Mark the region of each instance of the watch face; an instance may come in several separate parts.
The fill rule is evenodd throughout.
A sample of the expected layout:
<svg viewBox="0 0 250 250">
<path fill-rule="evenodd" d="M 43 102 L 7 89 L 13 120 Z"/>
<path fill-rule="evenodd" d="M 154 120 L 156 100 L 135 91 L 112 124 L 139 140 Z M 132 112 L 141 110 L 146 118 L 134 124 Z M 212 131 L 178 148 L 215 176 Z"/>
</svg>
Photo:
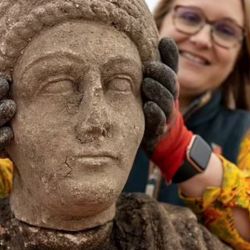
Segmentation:
<svg viewBox="0 0 250 250">
<path fill-rule="evenodd" d="M 173 179 L 173 183 L 178 183 L 183 182 L 202 172 L 207 168 L 211 155 L 212 151 L 208 144 L 199 136 L 197 134 L 194 138 L 193 142 L 191 142 L 191 147 L 187 150 L 187 154 L 186 159 L 175 175 Z"/>
<path fill-rule="evenodd" d="M 194 163 L 195 165 L 194 167 L 199 169 L 199 172 L 203 172 L 206 169 L 211 156 L 212 151 L 208 144 L 199 136 L 196 136 L 191 147 L 189 152 L 188 157 L 191 164 Z"/>
</svg>

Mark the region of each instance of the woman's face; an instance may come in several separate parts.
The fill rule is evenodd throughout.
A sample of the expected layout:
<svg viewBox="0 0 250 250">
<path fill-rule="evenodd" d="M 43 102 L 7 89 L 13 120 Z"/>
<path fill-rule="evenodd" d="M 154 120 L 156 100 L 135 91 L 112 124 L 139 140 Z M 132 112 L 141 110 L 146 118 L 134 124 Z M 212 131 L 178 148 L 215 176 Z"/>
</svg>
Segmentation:
<svg viewBox="0 0 250 250">
<path fill-rule="evenodd" d="M 12 124 L 15 135 L 15 141 L 8 151 L 17 166 L 19 179 L 24 189 L 28 191 L 35 201 L 45 205 L 59 214 L 66 214 L 78 216 L 88 216 L 111 206 L 119 195 L 126 181 L 136 153 L 144 132 L 144 118 L 141 103 L 140 87 L 142 79 L 142 64 L 137 48 L 126 35 L 108 26 L 93 22 L 81 21 L 61 24 L 44 31 L 35 38 L 24 51 L 14 70 L 13 97 L 17 104 L 18 112 Z"/>
<path fill-rule="evenodd" d="M 176 41 L 180 53 L 180 57 L 178 77 L 181 88 L 181 98 L 193 99 L 194 97 L 207 91 L 215 89 L 221 85 L 233 69 L 241 48 L 241 42 L 238 42 L 235 46 L 228 49 L 221 47 L 214 43 L 211 37 L 211 26 L 206 25 L 197 33 L 193 35 L 186 35 L 178 31 L 173 24 L 173 11 L 170 12 L 163 21 L 160 31 L 160 37 L 170 36 Z M 244 23 L 243 7 L 240 0 L 229 0 L 225 1 L 211 0 L 207 1 L 199 0 L 176 0 L 173 5 L 190 6 L 199 8 L 206 18 L 208 20 L 212 22 L 226 18 L 229 18 L 243 28 Z"/>
</svg>

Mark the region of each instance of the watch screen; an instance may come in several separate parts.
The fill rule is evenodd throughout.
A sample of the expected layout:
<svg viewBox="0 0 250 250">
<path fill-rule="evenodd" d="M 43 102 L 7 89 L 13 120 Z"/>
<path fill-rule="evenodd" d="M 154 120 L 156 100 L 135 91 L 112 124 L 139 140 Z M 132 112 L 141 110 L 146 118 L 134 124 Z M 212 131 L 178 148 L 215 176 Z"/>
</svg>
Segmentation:
<svg viewBox="0 0 250 250">
<path fill-rule="evenodd" d="M 196 137 L 190 150 L 189 155 L 189 156 L 193 162 L 194 161 L 202 170 L 205 170 L 208 164 L 209 160 L 211 156 L 212 151 L 208 144 L 199 136 L 196 136 Z"/>
</svg>

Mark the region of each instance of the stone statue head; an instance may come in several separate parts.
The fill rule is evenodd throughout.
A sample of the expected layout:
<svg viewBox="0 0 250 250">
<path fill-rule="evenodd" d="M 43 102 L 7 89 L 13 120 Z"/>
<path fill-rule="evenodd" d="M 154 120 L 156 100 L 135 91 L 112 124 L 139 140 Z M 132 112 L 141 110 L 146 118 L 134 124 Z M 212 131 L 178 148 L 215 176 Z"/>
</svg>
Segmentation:
<svg viewBox="0 0 250 250">
<path fill-rule="evenodd" d="M 17 104 L 17 113 L 12 123 L 15 136 L 14 140 L 7 150 L 15 165 L 14 188 L 11 197 L 11 207 L 17 219 L 36 226 L 72 231 L 82 230 L 100 225 L 113 219 L 115 212 L 115 203 L 126 181 L 144 131 L 144 119 L 140 91 L 144 62 L 158 59 L 157 48 L 157 33 L 153 19 L 143 0 L 5 0 L 0 2 L 0 71 L 12 79 L 11 95 Z"/>
</svg>

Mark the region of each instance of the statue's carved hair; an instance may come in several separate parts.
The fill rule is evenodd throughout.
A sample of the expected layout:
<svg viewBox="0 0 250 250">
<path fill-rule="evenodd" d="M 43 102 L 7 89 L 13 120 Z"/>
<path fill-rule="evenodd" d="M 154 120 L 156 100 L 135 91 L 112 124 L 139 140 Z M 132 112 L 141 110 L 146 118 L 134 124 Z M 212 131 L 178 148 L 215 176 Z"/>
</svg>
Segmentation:
<svg viewBox="0 0 250 250">
<path fill-rule="evenodd" d="M 143 62 L 158 58 L 157 49 L 157 30 L 153 20 L 144 0 L 2 0 L 0 4 L 0 72 L 10 75 L 16 61 L 22 53 L 22 51 L 32 39 L 37 34 L 42 30 L 49 27 L 68 20 L 80 19 L 101 22 L 113 26 L 118 30 L 127 34 L 136 45 L 138 49 Z"/>
</svg>

